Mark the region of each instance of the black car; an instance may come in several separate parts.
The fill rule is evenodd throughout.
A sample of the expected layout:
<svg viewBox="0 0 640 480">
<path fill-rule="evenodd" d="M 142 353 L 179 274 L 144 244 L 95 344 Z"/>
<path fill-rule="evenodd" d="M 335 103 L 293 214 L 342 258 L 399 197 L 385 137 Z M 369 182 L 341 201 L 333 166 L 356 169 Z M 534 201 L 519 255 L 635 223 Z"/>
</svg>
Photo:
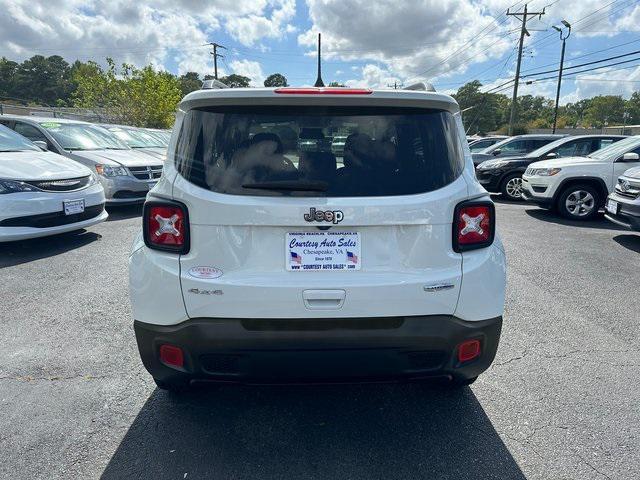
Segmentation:
<svg viewBox="0 0 640 480">
<path fill-rule="evenodd" d="M 476 167 L 476 176 L 485 189 L 490 192 L 501 193 L 508 199 L 521 200 L 522 176 L 528 165 L 534 162 L 555 158 L 585 156 L 626 137 L 618 135 L 584 135 L 565 137 L 556 140 L 523 156 L 510 156 L 484 162 Z"/>
<path fill-rule="evenodd" d="M 567 136 L 558 134 L 529 134 L 525 135 L 519 135 L 507 138 L 489 147 L 478 153 L 472 153 L 473 162 L 475 166 L 487 160 L 498 158 L 516 156 L 522 156 L 531 152 L 558 139 Z"/>
</svg>

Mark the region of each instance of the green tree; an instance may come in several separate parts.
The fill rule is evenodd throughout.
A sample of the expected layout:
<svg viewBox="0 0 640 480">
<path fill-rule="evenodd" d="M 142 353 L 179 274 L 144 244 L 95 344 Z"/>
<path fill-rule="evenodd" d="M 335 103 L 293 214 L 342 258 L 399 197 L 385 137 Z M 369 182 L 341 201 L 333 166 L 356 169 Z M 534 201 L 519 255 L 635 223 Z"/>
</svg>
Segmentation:
<svg viewBox="0 0 640 480">
<path fill-rule="evenodd" d="M 222 77 L 219 80 L 231 88 L 246 88 L 250 86 L 250 78 L 241 75 L 235 74 L 230 74 L 230 75 Z"/>
<path fill-rule="evenodd" d="M 275 73 L 268 76 L 264 81 L 264 87 L 287 87 L 288 85 L 287 80 L 285 76 L 279 73 Z"/>
<path fill-rule="evenodd" d="M 528 125 L 534 123 L 541 126 L 537 126 L 532 128 L 550 128 L 553 120 L 554 106 L 554 102 L 542 96 L 525 95 L 518 97 L 517 118 L 519 124 Z"/>
<path fill-rule="evenodd" d="M 159 128 L 168 128 L 173 124 L 176 107 L 182 96 L 180 81 L 171 73 L 155 71 L 151 65 L 140 69 L 125 63 L 118 69 L 112 59 L 107 59 L 107 70 L 92 62 L 76 70 L 74 79 L 78 86 L 74 96 L 76 106 L 95 109 L 100 109 L 117 121 L 135 126 Z"/>
<path fill-rule="evenodd" d="M 331 81 L 328 86 L 331 87 L 344 87 L 347 86 L 341 83 L 336 81 Z"/>
<path fill-rule="evenodd" d="M 606 95 L 608 96 L 597 96 L 590 99 L 589 105 L 585 112 L 585 120 L 590 127 L 601 128 L 606 125 L 621 125 L 623 122 L 623 116 L 625 109 L 625 100 L 620 96 Z"/>
<path fill-rule="evenodd" d="M 505 105 L 506 97 L 493 93 L 484 93 L 479 90 L 482 86 L 481 81 L 475 80 L 459 88 L 453 96 L 458 102 L 463 113 L 463 121 L 465 125 L 465 129 L 472 133 L 485 133 L 496 130 L 503 122 L 504 115 L 502 109 Z"/>
<path fill-rule="evenodd" d="M 0 60 L 0 97 L 17 97 L 15 77 L 19 64 L 3 57 Z"/>
<path fill-rule="evenodd" d="M 181 91 L 183 96 L 193 91 L 198 90 L 202 87 L 202 82 L 197 72 L 187 72 L 178 78 L 180 85 Z"/>
<path fill-rule="evenodd" d="M 48 57 L 36 55 L 18 65 L 15 74 L 14 95 L 40 104 L 51 105 L 66 105 L 74 88 L 69 64 L 61 57 L 56 55 Z"/>
<path fill-rule="evenodd" d="M 583 99 L 574 103 L 569 103 L 563 107 L 560 107 L 559 112 L 561 109 L 563 114 L 567 117 L 569 123 L 567 124 L 575 128 L 579 126 L 583 126 L 585 114 L 590 104 L 591 100 L 589 99 Z"/>
<path fill-rule="evenodd" d="M 636 124 L 640 123 L 640 92 L 634 92 L 628 101 L 626 101 L 625 108 L 629 115 L 627 122 L 627 124 Z"/>
</svg>

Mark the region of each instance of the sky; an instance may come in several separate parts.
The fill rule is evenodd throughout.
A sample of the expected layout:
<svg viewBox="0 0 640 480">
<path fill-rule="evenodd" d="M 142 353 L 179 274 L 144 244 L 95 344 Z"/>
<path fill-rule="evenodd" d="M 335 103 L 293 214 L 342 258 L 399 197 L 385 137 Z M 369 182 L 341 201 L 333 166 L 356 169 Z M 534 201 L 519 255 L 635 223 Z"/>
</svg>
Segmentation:
<svg viewBox="0 0 640 480">
<path fill-rule="evenodd" d="M 103 63 L 106 57 L 142 66 L 148 64 L 178 74 L 193 70 L 201 74 L 213 74 L 213 62 L 206 43 L 216 42 L 227 47 L 219 64 L 219 76 L 233 72 L 250 77 L 253 86 L 261 86 L 265 77 L 276 72 L 284 74 L 291 85 L 302 86 L 315 83 L 316 33 L 323 33 L 323 76 L 325 83 L 336 81 L 351 86 L 386 88 L 395 83 L 406 85 L 421 81 L 431 82 L 438 91 L 452 93 L 468 81 L 479 79 L 484 89 L 511 95 L 511 86 L 496 88 L 514 77 L 520 24 L 518 17 L 504 15 L 508 9 L 522 11 L 525 1 L 503 0 L 138 0 L 134 2 L 118 0 L 0 0 L 0 55 L 19 62 L 34 55 L 60 55 L 68 61 L 93 60 Z M 558 68 L 561 47 L 560 34 L 551 27 L 566 19 L 573 27 L 566 44 L 565 68 L 640 50 L 640 0 L 530 0 L 528 11 L 546 11 L 541 17 L 529 17 L 523 53 L 520 94 L 543 95 L 554 99 L 556 86 L 555 73 L 541 73 Z M 560 104 L 603 94 L 630 96 L 640 85 L 640 53 L 610 61 L 565 71 L 569 73 L 622 61 L 627 63 L 564 77 Z"/>
</svg>

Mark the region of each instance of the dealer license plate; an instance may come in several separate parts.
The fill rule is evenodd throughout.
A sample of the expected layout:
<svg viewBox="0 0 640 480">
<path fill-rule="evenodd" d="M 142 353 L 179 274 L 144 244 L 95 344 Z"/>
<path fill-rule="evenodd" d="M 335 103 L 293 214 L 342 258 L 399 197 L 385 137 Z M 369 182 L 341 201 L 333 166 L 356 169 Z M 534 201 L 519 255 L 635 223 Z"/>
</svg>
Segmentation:
<svg viewBox="0 0 640 480">
<path fill-rule="evenodd" d="M 619 206 L 618 202 L 610 199 L 607 202 L 606 206 L 606 210 L 610 213 L 614 215 L 617 215 L 618 211 L 618 206 Z"/>
<path fill-rule="evenodd" d="M 65 215 L 70 215 L 82 213 L 85 211 L 85 199 L 77 199 L 79 200 L 64 201 L 63 203 L 64 211 Z"/>
<path fill-rule="evenodd" d="M 311 271 L 360 270 L 362 261 L 361 254 L 361 243 L 360 232 L 347 232 L 327 231 L 325 232 L 291 232 L 286 234 L 286 269 L 292 271 Z"/>
</svg>

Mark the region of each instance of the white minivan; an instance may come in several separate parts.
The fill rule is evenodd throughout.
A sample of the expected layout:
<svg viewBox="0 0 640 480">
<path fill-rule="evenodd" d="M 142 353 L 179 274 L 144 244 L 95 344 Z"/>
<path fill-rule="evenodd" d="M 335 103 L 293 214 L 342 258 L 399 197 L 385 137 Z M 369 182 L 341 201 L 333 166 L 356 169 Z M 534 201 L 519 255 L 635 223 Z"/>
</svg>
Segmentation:
<svg viewBox="0 0 640 480">
<path fill-rule="evenodd" d="M 105 221 L 108 215 L 105 209 L 105 199 L 104 190 L 93 173 L 86 167 L 55 153 L 44 151 L 26 138 L 0 124 L 0 243 L 48 236 L 83 229 Z"/>
<path fill-rule="evenodd" d="M 495 209 L 486 191 L 477 183 L 456 101 L 447 95 L 424 91 L 378 91 L 342 88 L 204 89 L 187 95 L 180 104 L 163 177 L 149 195 L 143 210 L 143 227 L 130 255 L 130 291 L 136 336 L 143 363 L 160 388 L 177 391 L 195 382 L 268 383 L 445 379 L 451 385 L 468 385 L 493 362 L 500 336 L 505 290 L 505 253 L 496 231 Z M 332 150 L 332 138 L 347 135 L 342 152 Z"/>
</svg>

